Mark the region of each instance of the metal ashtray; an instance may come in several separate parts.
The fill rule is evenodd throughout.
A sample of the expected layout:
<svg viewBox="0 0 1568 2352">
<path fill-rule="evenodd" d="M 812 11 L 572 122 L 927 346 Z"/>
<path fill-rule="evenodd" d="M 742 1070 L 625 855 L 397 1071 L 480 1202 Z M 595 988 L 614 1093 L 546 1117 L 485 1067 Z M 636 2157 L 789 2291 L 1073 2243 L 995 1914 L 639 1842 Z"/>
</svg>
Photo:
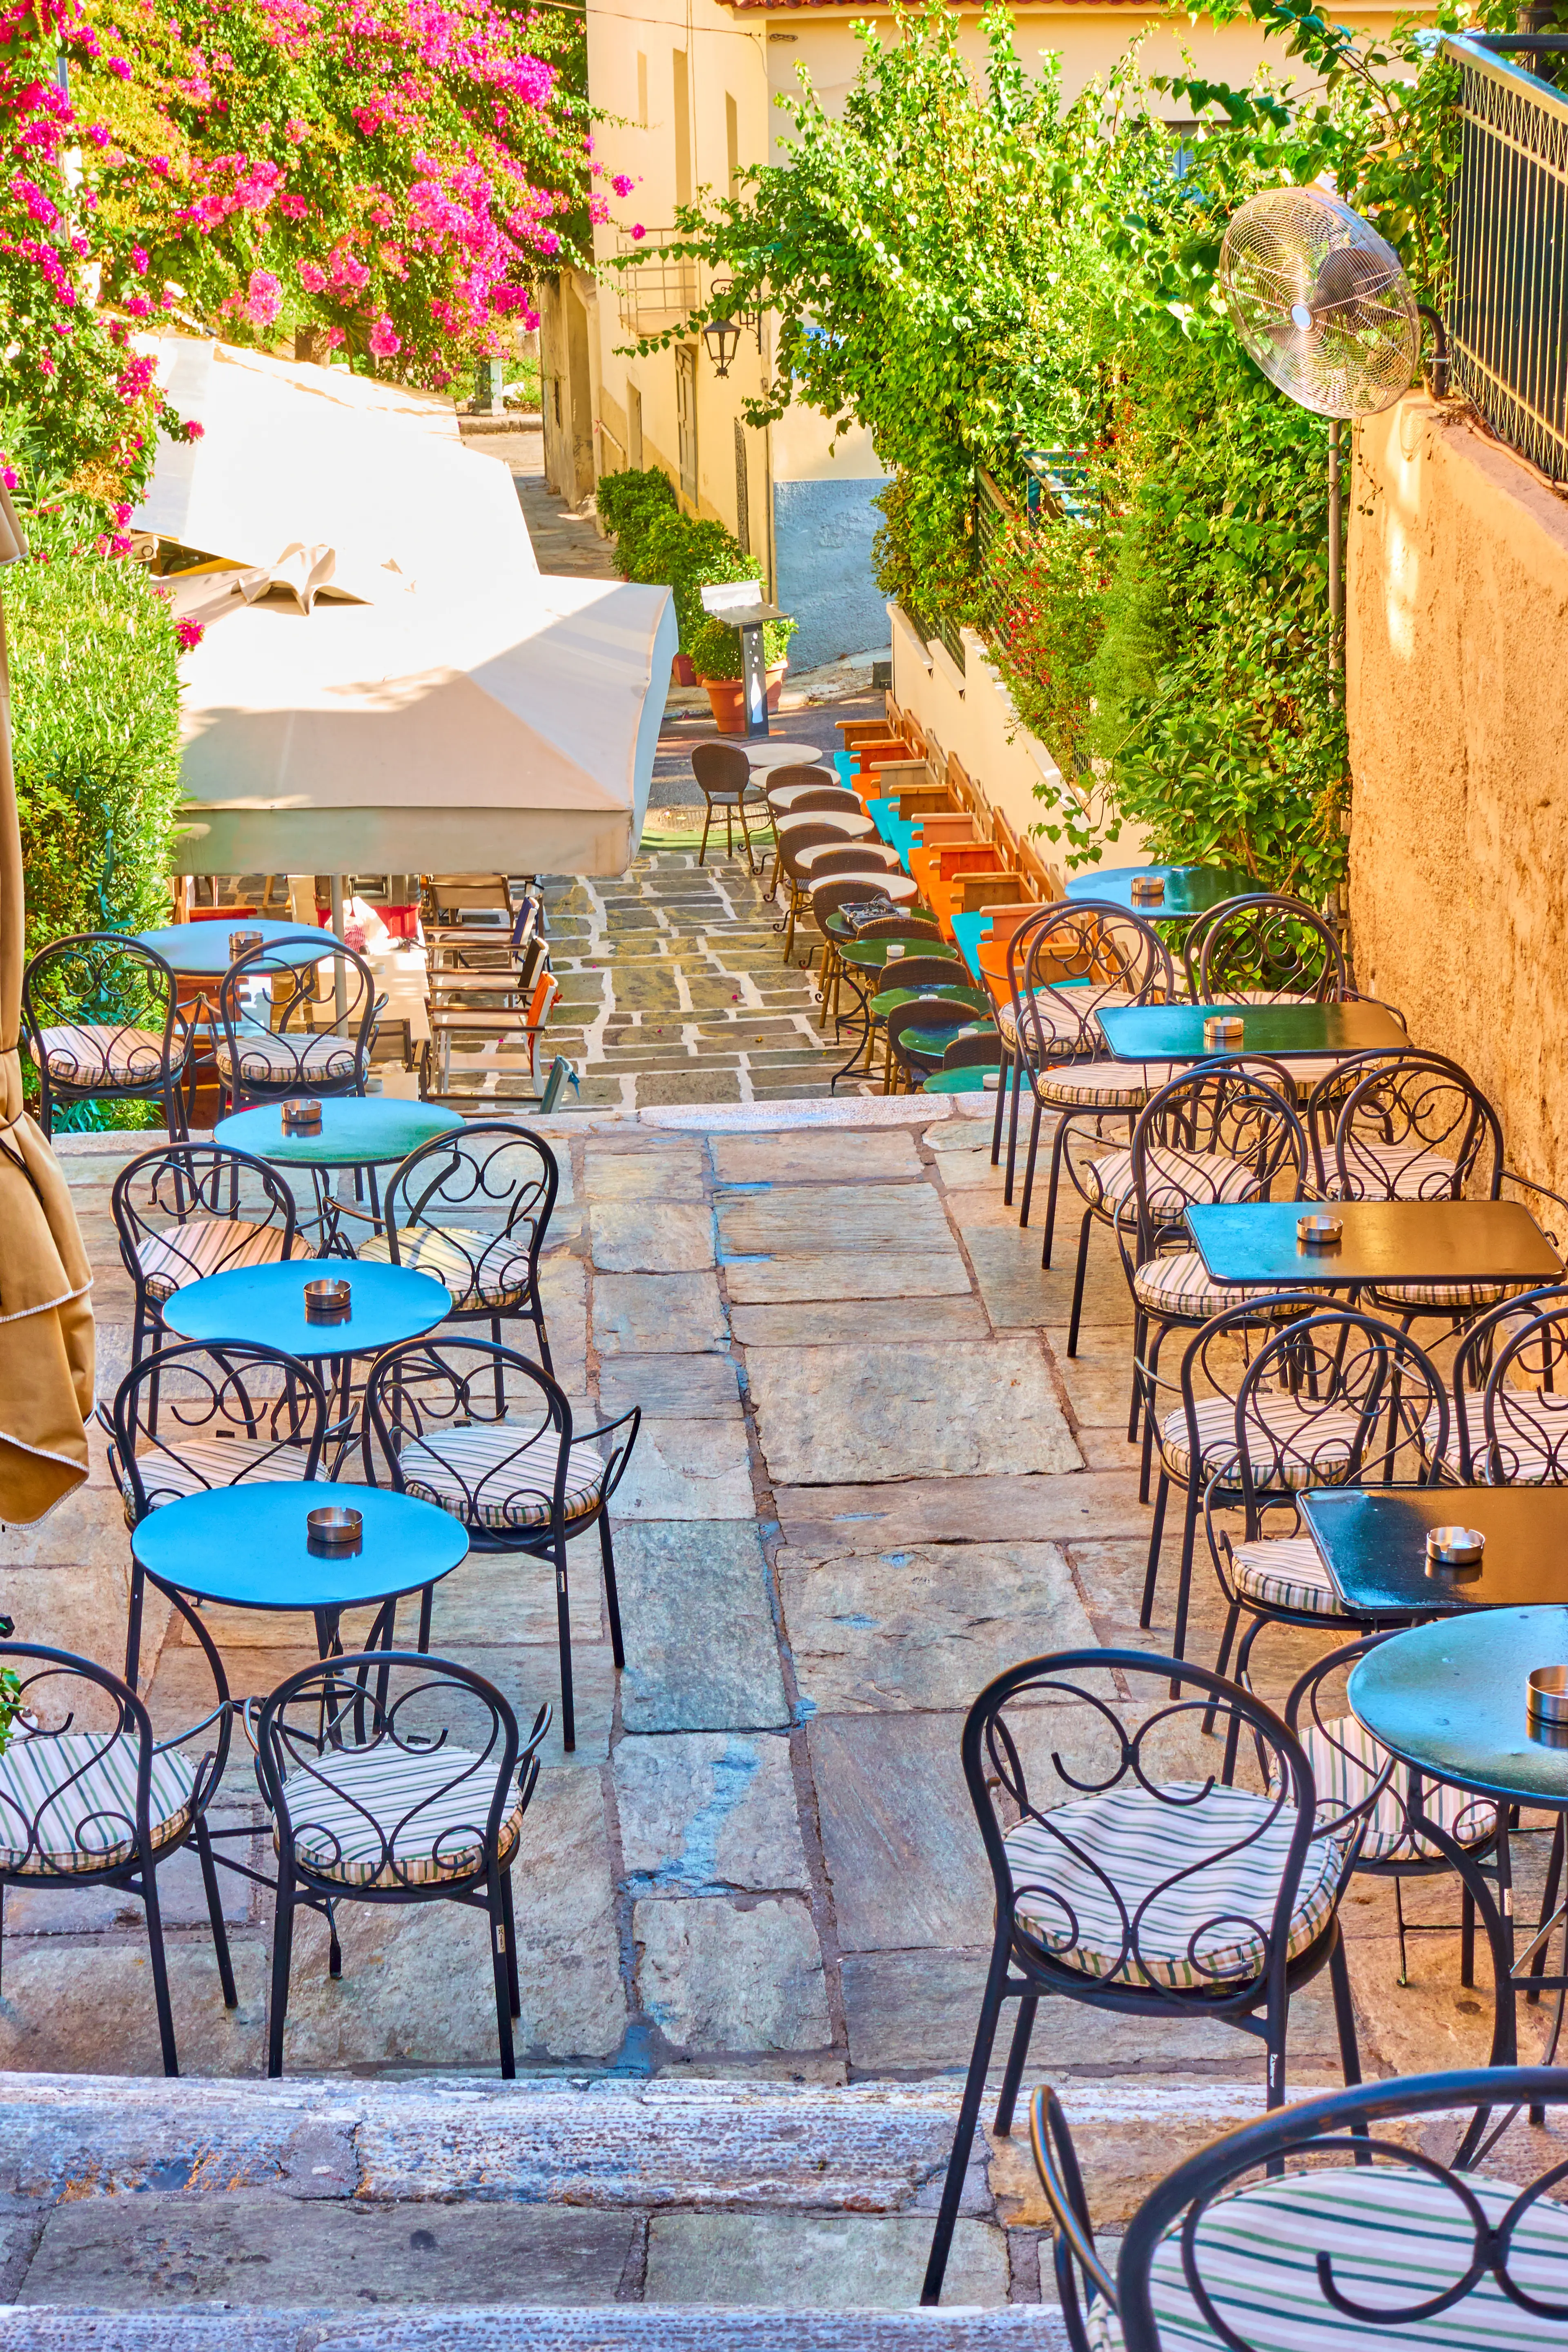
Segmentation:
<svg viewBox="0 0 1568 2352">
<path fill-rule="evenodd" d="M 326 1278 L 310 1281 L 304 1285 L 304 1301 L 306 1320 L 316 1323 L 337 1323 L 349 1321 L 351 1314 L 351 1285 L 345 1280 Z"/>
<path fill-rule="evenodd" d="M 1481 1564 L 1486 1540 L 1484 1531 L 1458 1525 L 1441 1525 L 1428 1530 L 1426 1539 L 1426 1557 L 1429 1568 L 1456 1569 L 1477 1568 Z"/>
<path fill-rule="evenodd" d="M 1133 877 L 1131 886 L 1131 897 L 1133 904 L 1153 905 L 1163 903 L 1165 894 L 1165 885 L 1163 877 L 1156 876 L 1138 876 Z"/>
<path fill-rule="evenodd" d="M 1342 1222 L 1338 1218 L 1323 1214 L 1307 1214 L 1298 1220 L 1297 1232 L 1299 1243 L 1310 1248 L 1326 1249 L 1339 1246 L 1342 1240 Z"/>
<path fill-rule="evenodd" d="M 1212 1049 L 1239 1048 L 1244 1041 L 1244 1024 L 1240 1015 L 1210 1015 L 1204 1022 L 1204 1040 L 1205 1047 Z"/>
<path fill-rule="evenodd" d="M 229 933 L 228 947 L 231 961 L 236 961 L 253 950 L 259 948 L 264 944 L 263 934 L 258 931 L 247 930 L 236 930 Z"/>
<path fill-rule="evenodd" d="M 284 1133 L 304 1135 L 319 1135 L 322 1129 L 322 1105 L 319 1099 L 308 1097 L 285 1098 L 281 1107 L 281 1123 Z"/>
<path fill-rule="evenodd" d="M 1568 1665 L 1554 1665 L 1535 1669 L 1529 1674 L 1527 1686 L 1527 1704 L 1532 1727 L 1539 1725 L 1568 1732 Z"/>
<path fill-rule="evenodd" d="M 308 1548 L 312 1553 L 342 1555 L 358 1552 L 363 1546 L 363 1514 L 357 1509 L 338 1505 L 313 1508 L 307 1516 Z"/>
</svg>

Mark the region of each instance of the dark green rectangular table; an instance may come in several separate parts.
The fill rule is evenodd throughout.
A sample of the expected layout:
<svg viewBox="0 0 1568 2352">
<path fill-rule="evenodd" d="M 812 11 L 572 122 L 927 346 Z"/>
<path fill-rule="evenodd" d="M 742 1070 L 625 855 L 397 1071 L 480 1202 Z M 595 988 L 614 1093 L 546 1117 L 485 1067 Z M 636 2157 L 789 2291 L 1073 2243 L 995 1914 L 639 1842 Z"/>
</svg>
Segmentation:
<svg viewBox="0 0 1568 2352">
<path fill-rule="evenodd" d="M 1112 1058 L 1131 1061 L 1192 1061 L 1252 1055 L 1281 1059 L 1345 1057 L 1363 1050 L 1409 1051 L 1410 1037 L 1384 1007 L 1367 1003 L 1329 1003 L 1152 1005 L 1103 1009 L 1096 1014 Z M 1241 1046 L 1216 1050 L 1204 1044 L 1204 1021 L 1217 1013 L 1241 1016 L 1245 1027 Z"/>
<path fill-rule="evenodd" d="M 1331 1488 L 1309 1491 L 1300 1497 L 1301 1515 L 1350 1612 L 1368 1615 L 1445 1614 L 1476 1608 L 1568 1603 L 1568 1489 L 1552 1486 Z M 1479 1569 L 1426 1570 L 1425 1546 L 1429 1528 L 1455 1524 L 1479 1529 L 1488 1538 Z"/>
<path fill-rule="evenodd" d="M 1214 1281 L 1258 1289 L 1343 1288 L 1422 1283 L 1541 1282 L 1557 1279 L 1563 1270 L 1559 1256 L 1522 1204 L 1510 1202 L 1274 1202 L 1188 1207 L 1184 1221 Z M 1342 1222 L 1342 1240 L 1333 1248 L 1312 1248 L 1298 1240 L 1297 1226 L 1303 1214 L 1330 1213 Z"/>
<path fill-rule="evenodd" d="M 1118 905 L 1152 922 L 1170 921 L 1189 925 L 1199 915 L 1231 898 L 1255 892 L 1260 886 L 1241 868 L 1198 866 L 1152 866 L 1089 869 L 1070 877 L 1065 887 L 1068 901 L 1092 900 Z M 1164 885 L 1163 898 L 1153 904 L 1132 898 L 1133 881 L 1158 880 Z"/>
</svg>

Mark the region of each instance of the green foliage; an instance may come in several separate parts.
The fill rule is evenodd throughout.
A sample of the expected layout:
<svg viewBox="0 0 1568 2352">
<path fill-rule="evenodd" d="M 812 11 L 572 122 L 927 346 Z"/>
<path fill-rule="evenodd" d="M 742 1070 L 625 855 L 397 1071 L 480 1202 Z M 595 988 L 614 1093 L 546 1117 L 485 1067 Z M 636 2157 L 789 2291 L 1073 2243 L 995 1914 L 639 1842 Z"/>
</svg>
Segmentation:
<svg viewBox="0 0 1568 2352">
<path fill-rule="evenodd" d="M 658 469 L 627 470 L 602 480 L 598 495 L 599 513 L 616 536 L 616 555 L 627 579 L 671 587 L 679 633 L 679 650 L 692 660 L 700 676 L 731 677 L 741 675 L 738 633 L 721 624 L 714 624 L 702 606 L 700 591 L 706 585 L 757 578 L 759 565 L 719 521 L 691 518 L 679 511 L 672 485 Z M 795 624 L 785 621 L 766 625 L 764 641 L 768 663 L 782 661 Z"/>
<path fill-rule="evenodd" d="M 1432 21 L 1402 20 L 1382 39 L 1337 26 L 1302 0 L 1215 0 L 1217 21 L 1251 17 L 1279 46 L 1281 66 L 1242 90 L 1185 74 L 1161 86 L 1200 127 L 1176 134 L 1152 114 L 1133 47 L 1104 88 L 1063 106 L 1054 65 L 1026 77 L 1005 7 L 988 8 L 984 72 L 965 65 L 955 14 L 894 15 L 890 39 L 863 26 L 861 70 L 839 117 L 829 119 L 803 75 L 786 161 L 752 172 L 747 190 L 682 215 L 686 250 L 731 278 L 735 308 L 763 300 L 779 317 L 777 374 L 750 421 L 778 415 L 793 398 L 868 428 L 890 474 L 877 550 L 879 584 L 928 627 L 973 621 L 982 629 L 1024 720 L 1047 744 L 1067 782 L 1037 827 L 1085 864 L 1132 817 L 1165 857 L 1237 859 L 1269 883 L 1322 896 L 1342 877 L 1348 799 L 1342 716 L 1329 694 L 1325 425 L 1273 391 L 1238 344 L 1215 279 L 1226 219 L 1254 190 L 1326 177 L 1397 247 L 1423 298 L 1439 288 L 1447 253 L 1447 187 L 1457 163 L 1456 69 L 1434 51 Z M 1078 521 L 1027 517 L 1020 453 L 1032 446 L 1082 451 L 1094 494 Z M 973 519 L 982 468 L 999 484 L 1006 514 L 982 557 Z M 1453 0 L 1439 0 L 1438 29 L 1461 20 Z"/>
<path fill-rule="evenodd" d="M 27 899 L 28 953 L 60 934 L 92 929 L 132 930 L 167 920 L 167 874 L 179 801 L 177 644 L 172 610 L 141 566 L 103 556 L 79 542 L 79 518 L 58 507 L 26 516 L 34 561 L 11 566 L 0 576 L 11 668 L 14 751 Z"/>
<path fill-rule="evenodd" d="M 600 478 L 596 494 L 597 511 L 608 532 L 616 537 L 623 567 L 630 577 L 629 560 L 635 555 L 637 541 L 655 514 L 677 509 L 676 490 L 667 476 L 659 468 L 626 469 Z"/>
<path fill-rule="evenodd" d="M 4 1754 L 9 1745 L 16 1718 L 23 1711 L 24 1696 L 20 1677 L 13 1668 L 0 1669 L 0 1754 Z"/>
</svg>

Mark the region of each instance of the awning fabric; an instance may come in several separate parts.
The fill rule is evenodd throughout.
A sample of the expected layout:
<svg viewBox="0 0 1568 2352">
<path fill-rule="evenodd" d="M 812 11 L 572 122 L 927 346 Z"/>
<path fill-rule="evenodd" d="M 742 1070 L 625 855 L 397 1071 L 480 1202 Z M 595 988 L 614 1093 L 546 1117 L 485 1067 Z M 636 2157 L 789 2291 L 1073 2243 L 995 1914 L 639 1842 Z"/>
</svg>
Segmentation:
<svg viewBox="0 0 1568 2352">
<path fill-rule="evenodd" d="M 540 572 L 508 467 L 432 429 L 427 411 L 368 404 L 342 370 L 294 366 L 171 338 L 158 346 L 161 372 L 177 407 L 205 425 L 199 443 L 164 448 L 133 525 L 237 568 L 174 575 L 177 612 L 204 625 L 204 641 L 184 660 L 184 776 L 191 828 L 175 845 L 179 869 L 190 873 L 489 870 L 602 876 L 623 873 L 638 845 L 677 635 L 668 590 Z M 276 571 L 289 546 L 333 559 L 310 614 L 282 587 L 258 597 L 256 572 Z"/>
<path fill-rule="evenodd" d="M 89 1297 L 91 1275 L 68 1186 L 51 1149 L 24 1109 L 18 1046 L 25 941 L 25 892 L 11 744 L 9 679 L 0 612 L 0 1523 L 26 1524 L 38 1520 L 85 1481 L 89 1470 L 85 1421 L 93 1406 L 95 1336 Z M 0 564 L 26 557 L 26 546 L 9 499 L 0 485 Z"/>
</svg>

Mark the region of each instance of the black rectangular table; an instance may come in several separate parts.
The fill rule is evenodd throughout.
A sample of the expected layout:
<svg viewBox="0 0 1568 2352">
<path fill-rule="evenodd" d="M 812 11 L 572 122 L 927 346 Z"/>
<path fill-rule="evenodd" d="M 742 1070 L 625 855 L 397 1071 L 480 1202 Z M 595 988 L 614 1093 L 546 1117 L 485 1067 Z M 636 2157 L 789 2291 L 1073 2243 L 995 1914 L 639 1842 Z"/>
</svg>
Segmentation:
<svg viewBox="0 0 1568 2352">
<path fill-rule="evenodd" d="M 1107 1008 L 1096 1015 L 1113 1059 L 1134 1061 L 1176 1061 L 1260 1055 L 1282 1059 L 1348 1056 L 1363 1050 L 1408 1052 L 1410 1037 L 1384 1007 L 1370 1003 L 1176 1004 Z M 1204 1021 L 1215 1014 L 1238 1015 L 1243 1021 L 1243 1044 L 1238 1047 L 1215 1049 L 1204 1044 Z"/>
<path fill-rule="evenodd" d="M 1412 1283 L 1549 1282 L 1562 1276 L 1562 1261 L 1527 1211 L 1519 1202 L 1456 1201 L 1342 1202 L 1272 1202 L 1190 1206 L 1185 1213 L 1187 1225 L 1210 1276 L 1217 1283 L 1258 1288 L 1345 1288 Z M 1311 1247 L 1298 1240 L 1298 1223 L 1308 1213 L 1330 1213 L 1342 1223 L 1342 1241 L 1332 1248 Z"/>
<path fill-rule="evenodd" d="M 1374 1614 L 1439 1613 L 1485 1607 L 1568 1604 L 1568 1487 L 1315 1488 L 1300 1496 L 1301 1515 L 1350 1612 Z M 1426 1570 L 1426 1532 L 1438 1524 L 1471 1527 L 1484 1533 L 1487 1540 L 1479 1569 Z"/>
</svg>

